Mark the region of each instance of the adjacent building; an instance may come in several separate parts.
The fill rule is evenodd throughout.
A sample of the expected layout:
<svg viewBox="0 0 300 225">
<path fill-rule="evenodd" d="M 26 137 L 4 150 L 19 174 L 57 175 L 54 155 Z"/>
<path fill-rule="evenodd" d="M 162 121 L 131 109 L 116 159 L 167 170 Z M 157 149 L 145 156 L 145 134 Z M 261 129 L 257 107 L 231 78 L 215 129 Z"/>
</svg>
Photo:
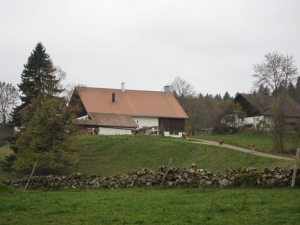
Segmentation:
<svg viewBox="0 0 300 225">
<path fill-rule="evenodd" d="M 275 97 L 270 96 L 254 94 L 237 94 L 233 102 L 239 103 L 241 105 L 242 109 L 246 114 L 246 118 L 242 119 L 236 118 L 238 126 L 253 126 L 255 127 L 259 126 L 263 128 L 269 128 L 272 123 L 272 116 L 274 112 L 272 110 L 272 105 Z M 299 125 L 300 121 L 300 105 L 291 98 L 290 97 L 286 97 L 283 103 L 284 121 L 291 129 Z"/>
</svg>

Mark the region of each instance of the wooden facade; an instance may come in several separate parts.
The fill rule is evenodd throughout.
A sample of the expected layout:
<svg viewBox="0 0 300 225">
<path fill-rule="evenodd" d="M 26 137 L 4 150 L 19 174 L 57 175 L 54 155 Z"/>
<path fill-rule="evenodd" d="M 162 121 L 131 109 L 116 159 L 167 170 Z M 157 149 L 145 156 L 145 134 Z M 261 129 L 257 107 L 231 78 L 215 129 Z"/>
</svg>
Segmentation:
<svg viewBox="0 0 300 225">
<path fill-rule="evenodd" d="M 171 118 L 159 118 L 159 129 L 164 131 L 175 132 L 185 132 L 185 119 Z"/>
</svg>

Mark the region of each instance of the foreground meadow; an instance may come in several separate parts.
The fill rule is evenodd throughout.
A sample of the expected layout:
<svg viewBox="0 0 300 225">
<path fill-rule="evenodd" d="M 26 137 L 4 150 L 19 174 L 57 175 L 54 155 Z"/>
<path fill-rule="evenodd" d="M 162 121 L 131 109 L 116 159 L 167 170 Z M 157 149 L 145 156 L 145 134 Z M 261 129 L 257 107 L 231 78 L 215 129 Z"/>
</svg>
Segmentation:
<svg viewBox="0 0 300 225">
<path fill-rule="evenodd" d="M 288 188 L 276 189 L 208 189 L 184 188 L 156 188 L 158 187 L 117 189 L 113 190 L 107 189 L 90 190 L 40 191 L 24 191 L 7 189 L 2 186 L 2 190 L 0 193 L 0 224 L 122 224 L 226 224 L 253 224 L 257 225 L 262 224 L 266 225 L 283 224 L 299 224 L 300 214 L 300 190 Z"/>
<path fill-rule="evenodd" d="M 215 189 L 150 187 L 144 188 L 76 190 L 50 191 L 25 191 L 12 189 L 0 183 L 0 224 L 152 224 L 262 224 L 299 224 L 300 216 L 300 189 L 282 188 L 277 189 L 249 188 Z M 151 169 L 157 171 L 160 165 L 167 165 L 170 158 L 174 159 L 170 167 L 190 167 L 191 163 L 195 162 L 199 168 L 209 169 L 215 172 L 222 172 L 225 168 L 254 167 L 260 169 L 266 167 L 273 168 L 277 166 L 287 169 L 294 161 L 279 160 L 261 157 L 220 147 L 202 145 L 175 139 L 156 136 L 88 136 L 84 135 L 78 137 L 82 147 L 79 152 L 80 164 L 77 172 L 105 176 L 126 173 L 143 168 Z M 0 179 L 11 178 L 18 175 L 15 171 L 1 171 Z M 0 149 L 0 163 L 5 161 L 3 156 L 10 151 L 6 145 Z M 70 168 L 70 170 L 61 172 L 67 174 L 73 172 L 75 168 Z"/>
</svg>

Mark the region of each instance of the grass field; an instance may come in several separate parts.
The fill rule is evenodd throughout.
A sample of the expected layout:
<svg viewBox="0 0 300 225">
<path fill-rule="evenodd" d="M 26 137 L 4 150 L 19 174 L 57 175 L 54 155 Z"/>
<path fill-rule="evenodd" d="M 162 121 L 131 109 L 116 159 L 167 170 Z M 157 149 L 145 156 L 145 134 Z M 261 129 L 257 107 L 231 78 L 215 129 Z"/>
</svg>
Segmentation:
<svg viewBox="0 0 300 225">
<path fill-rule="evenodd" d="M 184 188 L 176 189 L 156 188 L 132 188 L 111 190 L 107 189 L 71 191 L 32 191 L 8 190 L 0 192 L 0 224 L 111 224 L 208 224 L 228 224 L 233 225 L 248 224 L 263 225 L 286 224 L 299 224 L 300 212 L 300 205 L 299 203 L 300 193 L 299 189 L 281 188 L 283 189 L 200 189 Z"/>
<path fill-rule="evenodd" d="M 202 145 L 184 141 L 180 138 L 168 138 L 160 136 L 95 136 L 80 135 L 78 140 L 82 147 L 79 151 L 80 162 L 78 172 L 89 174 L 94 174 L 104 176 L 127 173 L 145 168 L 157 171 L 161 165 L 167 166 L 170 158 L 173 159 L 171 167 L 177 167 L 190 168 L 191 163 L 196 163 L 198 168 L 209 169 L 215 173 L 222 172 L 227 168 L 234 169 L 241 167 L 254 167 L 260 170 L 266 167 L 272 169 L 276 167 L 289 168 L 293 163 L 293 161 L 289 161 L 267 158 L 215 146 Z M 228 135 L 226 136 L 218 136 L 200 137 L 213 140 L 224 139 L 225 143 L 242 146 L 255 138 L 256 143 L 264 143 L 268 150 L 272 145 L 266 145 L 270 142 L 268 138 L 263 136 L 256 137 L 251 136 L 240 136 Z M 4 155 L 10 151 L 8 145 L 0 148 L 0 163 L 4 161 Z M 16 173 L 5 173 L 1 172 L 0 178 L 12 176 Z M 72 173 L 75 168 L 71 168 L 63 173 Z M 260 144 L 255 151 L 261 151 Z"/>
<path fill-rule="evenodd" d="M 171 167 L 179 167 L 190 168 L 191 163 L 196 163 L 198 168 L 209 169 L 216 173 L 222 172 L 227 168 L 235 169 L 241 167 L 254 167 L 258 169 L 262 169 L 266 167 L 272 169 L 276 167 L 289 168 L 293 163 L 293 161 L 289 161 L 266 158 L 253 155 L 215 146 L 201 145 L 182 141 L 182 139 L 172 138 L 167 138 L 159 136 L 88 136 L 84 135 L 79 137 L 79 141 L 87 147 L 81 150 L 79 155 L 81 160 L 78 171 L 89 174 L 94 174 L 106 176 L 116 174 L 126 173 L 144 168 L 150 169 L 157 171 L 160 165 L 167 166 L 170 158 L 174 159 L 173 160 Z"/>
<path fill-rule="evenodd" d="M 141 188 L 76 190 L 52 191 L 25 191 L 12 189 L 0 183 L 0 224 L 116 224 L 228 224 L 232 225 L 239 224 L 271 225 L 276 224 L 299 224 L 300 212 L 300 206 L 299 202 L 300 190 L 288 188 L 273 189 L 253 188 L 241 189 L 237 188 L 223 189 L 173 188 L 157 187 Z M 88 136 L 84 135 L 78 137 L 82 147 L 79 152 L 80 162 L 78 172 L 105 176 L 130 172 L 144 168 L 151 169 L 156 171 L 160 165 L 167 165 L 170 158 L 174 159 L 171 167 L 184 167 L 189 168 L 191 163 L 195 162 L 199 168 L 209 169 L 215 172 L 222 172 L 225 168 L 252 167 L 260 169 L 266 167 L 273 168 L 277 166 L 284 168 L 288 167 L 294 162 L 266 158 L 214 146 L 209 146 L 179 141 L 183 140 L 156 136 Z M 4 156 L 9 150 L 8 146 L 0 148 L 0 162 L 4 162 Z M 242 145 L 241 141 L 248 138 L 244 137 L 234 140 L 222 138 L 233 144 Z M 1 173 L 0 178 L 14 177 L 16 174 L 11 171 L 5 174 Z M 68 174 L 74 170 L 69 169 Z"/>
<path fill-rule="evenodd" d="M 258 151 L 266 153 L 275 154 L 275 149 L 274 151 L 272 140 L 266 135 L 268 134 L 235 134 L 233 135 L 213 135 L 199 136 L 195 138 L 198 138 L 208 140 L 216 141 L 220 140 L 220 139 L 224 141 L 224 143 L 240 147 L 247 148 L 249 143 L 254 143 L 256 146 L 255 150 Z M 284 138 L 284 146 L 286 150 L 285 154 L 295 155 L 296 149 L 300 147 L 300 138 L 296 135 L 293 136 L 291 135 Z"/>
</svg>

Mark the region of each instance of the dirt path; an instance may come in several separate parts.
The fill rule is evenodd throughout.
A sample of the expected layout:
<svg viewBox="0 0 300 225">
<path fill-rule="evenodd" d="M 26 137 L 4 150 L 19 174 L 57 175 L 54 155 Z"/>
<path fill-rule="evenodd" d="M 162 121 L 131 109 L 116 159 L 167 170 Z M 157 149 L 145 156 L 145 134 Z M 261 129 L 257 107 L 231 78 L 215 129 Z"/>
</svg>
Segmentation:
<svg viewBox="0 0 300 225">
<path fill-rule="evenodd" d="M 272 158 L 276 159 L 287 160 L 295 160 L 294 158 L 281 156 L 274 155 L 260 152 L 254 151 L 252 151 L 248 149 L 243 148 L 230 145 L 226 144 L 223 144 L 223 146 L 220 146 L 226 148 L 243 152 L 247 153 L 264 157 Z M 203 140 L 201 139 L 189 138 L 189 142 L 191 142 L 199 144 L 211 145 L 215 146 L 219 146 L 219 143 L 214 141 Z"/>
</svg>

